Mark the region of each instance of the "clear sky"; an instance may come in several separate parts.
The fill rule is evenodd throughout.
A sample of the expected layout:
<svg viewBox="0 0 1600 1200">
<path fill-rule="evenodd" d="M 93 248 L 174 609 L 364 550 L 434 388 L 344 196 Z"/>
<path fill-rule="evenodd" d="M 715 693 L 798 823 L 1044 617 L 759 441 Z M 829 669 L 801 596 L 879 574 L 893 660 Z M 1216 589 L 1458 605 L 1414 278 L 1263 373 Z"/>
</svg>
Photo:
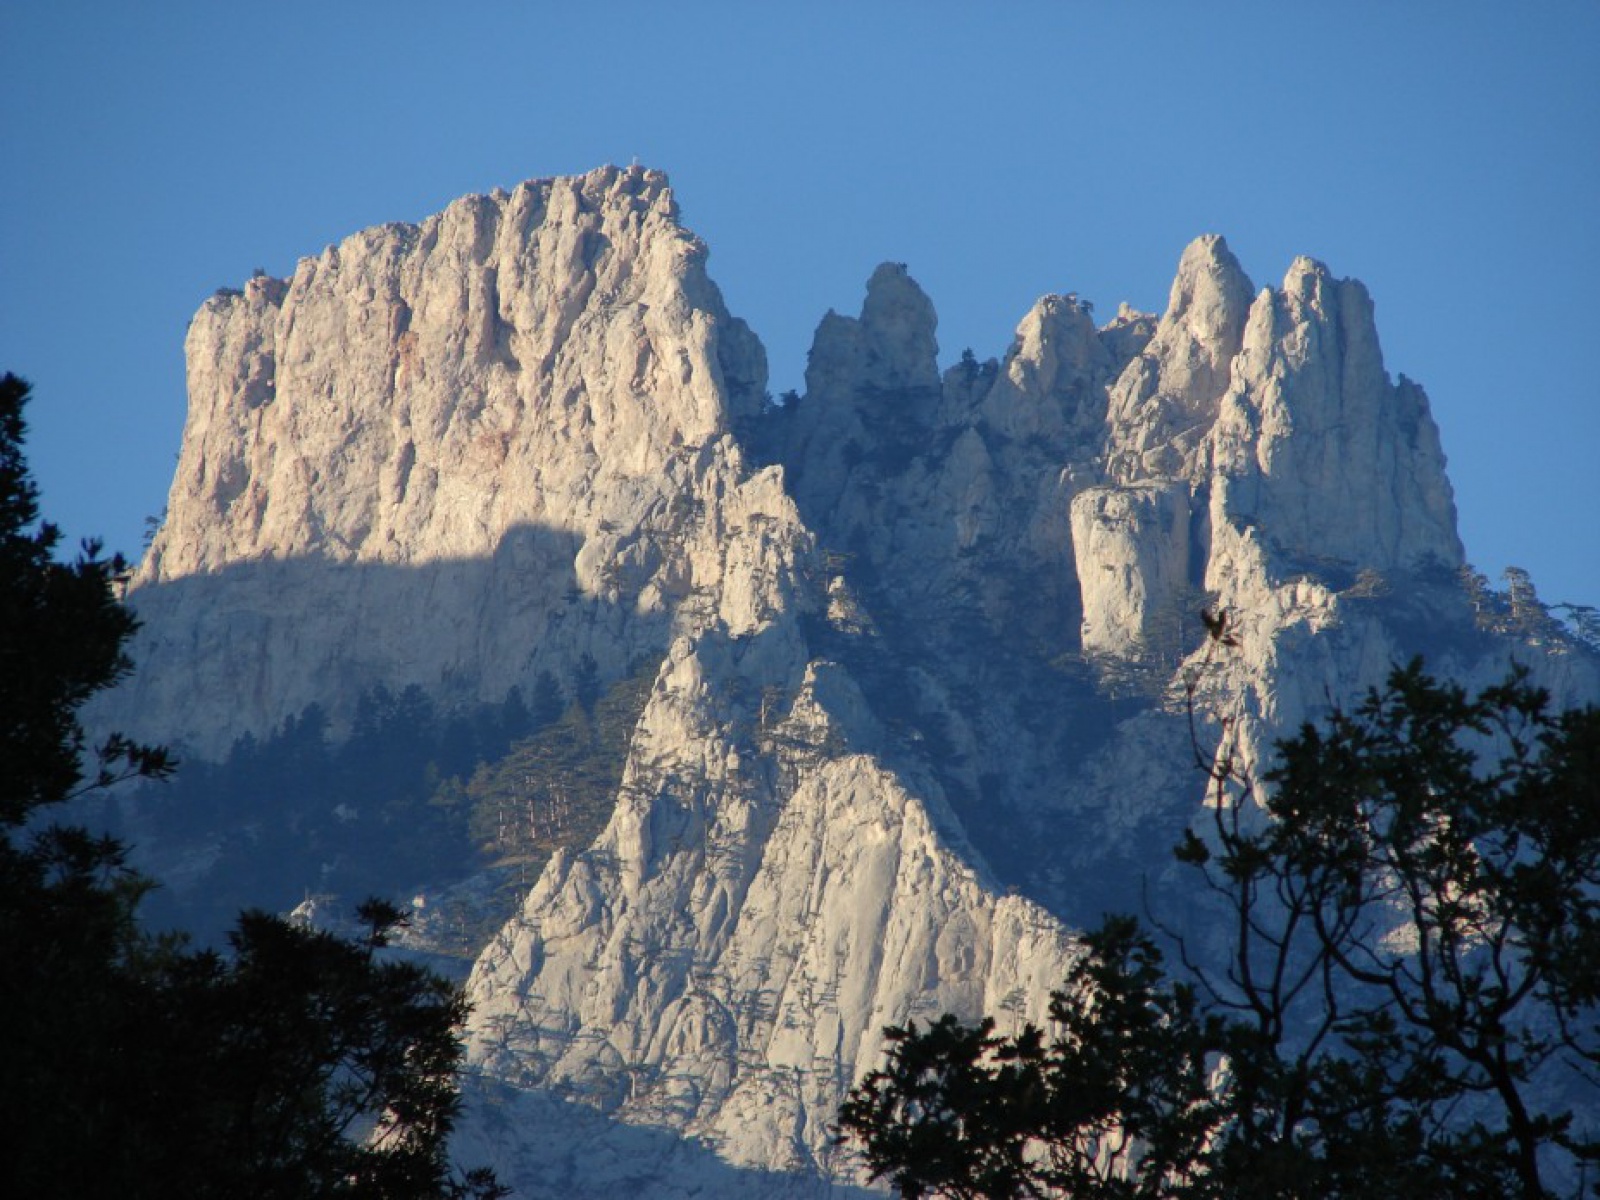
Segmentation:
<svg viewBox="0 0 1600 1200">
<path fill-rule="evenodd" d="M 711 245 L 710 273 L 768 346 L 774 392 L 799 386 L 812 330 L 825 309 L 857 312 L 865 279 L 880 260 L 905 261 L 939 308 L 942 359 L 1003 354 L 1015 323 L 1041 293 L 1075 290 L 1109 315 L 1121 300 L 1159 312 L 1182 246 L 1201 232 L 1223 232 L 1258 286 L 1278 282 L 1294 255 L 1310 254 L 1373 291 L 1388 368 L 1425 384 L 1443 434 L 1469 558 L 1494 577 L 1509 563 L 1529 569 L 1545 600 L 1600 603 L 1600 338 L 1589 303 L 1600 275 L 1600 3 L 1008 3 L 512 3 L 48 2 L 0 5 L 0 364 L 33 380 L 31 455 L 49 514 L 74 538 L 96 533 L 129 554 L 166 497 L 185 412 L 182 341 L 188 317 L 216 287 L 239 285 L 257 267 L 276 275 L 367 224 L 421 218 L 462 194 L 633 159 L 669 171 L 687 223 Z"/>
</svg>

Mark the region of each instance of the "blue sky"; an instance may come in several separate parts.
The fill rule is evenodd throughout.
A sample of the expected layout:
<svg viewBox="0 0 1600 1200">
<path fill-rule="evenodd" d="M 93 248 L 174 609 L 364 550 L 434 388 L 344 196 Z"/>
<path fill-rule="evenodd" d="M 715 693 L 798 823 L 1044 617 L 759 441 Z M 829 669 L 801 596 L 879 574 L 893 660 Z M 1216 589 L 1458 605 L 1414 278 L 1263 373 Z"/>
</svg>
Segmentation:
<svg viewBox="0 0 1600 1200">
<path fill-rule="evenodd" d="M 710 272 L 769 348 L 774 392 L 799 385 L 812 330 L 826 308 L 856 312 L 865 279 L 880 260 L 904 261 L 938 306 L 942 358 L 1003 353 L 1016 322 L 1041 293 L 1076 290 L 1108 315 L 1122 299 L 1159 312 L 1181 248 L 1200 232 L 1223 232 L 1258 286 L 1279 281 L 1293 256 L 1309 253 L 1373 291 L 1388 368 L 1424 383 L 1441 426 L 1469 557 L 1493 576 L 1510 563 L 1530 569 L 1544 599 L 1600 603 L 1600 378 L 1590 297 L 1600 273 L 1600 2 L 1563 0 L 1531 5 L 1444 3 L 667 4 L 89 3 L 55 0 L 0 9 L 0 365 L 33 379 L 31 455 L 49 514 L 74 537 L 93 534 L 134 553 L 145 516 L 162 508 L 184 419 L 182 340 L 188 317 L 211 292 L 263 268 L 274 275 L 369 223 L 418 219 L 465 193 L 632 159 L 670 172 L 687 223 L 711 245 Z"/>
</svg>

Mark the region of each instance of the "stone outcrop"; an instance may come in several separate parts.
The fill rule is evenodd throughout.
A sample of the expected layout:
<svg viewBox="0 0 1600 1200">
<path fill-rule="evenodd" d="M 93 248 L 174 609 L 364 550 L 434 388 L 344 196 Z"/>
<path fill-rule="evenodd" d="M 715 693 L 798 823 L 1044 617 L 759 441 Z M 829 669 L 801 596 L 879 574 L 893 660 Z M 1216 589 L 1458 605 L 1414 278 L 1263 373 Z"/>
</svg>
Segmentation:
<svg viewBox="0 0 1600 1200">
<path fill-rule="evenodd" d="M 954 822 L 935 798 L 918 795 L 855 744 L 872 744 L 871 717 L 838 666 L 811 664 L 787 713 L 749 735 L 749 724 L 719 702 L 718 690 L 739 670 L 725 659 L 734 650 L 679 643 L 670 656 L 635 739 L 616 815 L 591 850 L 552 862 L 516 917 L 485 951 L 472 974 L 471 1054 L 480 1071 L 520 1086 L 555 1089 L 633 1124 L 673 1128 L 718 1148 L 729 1162 L 797 1174 L 804 1180 L 850 1179 L 856 1168 L 834 1143 L 831 1118 L 845 1085 L 881 1061 L 884 1025 L 948 1011 L 1001 1011 L 1038 1021 L 1071 953 L 1064 927 L 1033 902 L 1003 893 L 953 834 Z"/>
<path fill-rule="evenodd" d="M 1137 660 L 1154 654 L 1166 639 L 1176 651 L 1189 590 L 1190 489 L 1183 480 L 1165 480 L 1124 486 L 1088 488 L 1074 496 L 1071 509 L 1073 542 L 1079 579 L 1101 573 L 1082 586 L 1084 604 L 1082 639 L 1084 654 Z"/>
<path fill-rule="evenodd" d="M 1206 235 L 1184 250 L 1169 297 L 1168 307 L 1150 341 L 1122 373 L 1110 393 L 1106 453 L 1107 471 L 1113 480 L 1123 482 L 1153 477 L 1200 479 L 1205 472 L 1205 439 L 1216 419 L 1222 397 L 1230 385 L 1233 360 L 1239 351 L 1251 300 L 1251 283 L 1221 237 Z"/>
<path fill-rule="evenodd" d="M 1305 259 L 1258 295 L 1220 237 L 1190 245 L 1160 318 L 1124 309 L 1102 327 L 1075 295 L 1045 296 L 1027 312 L 1007 353 L 938 370 L 934 305 L 899 264 L 876 269 L 857 318 L 828 313 L 818 329 L 801 398 L 769 406 L 760 343 L 724 306 L 658 172 L 608 169 L 463 200 L 417 226 L 383 226 L 203 305 L 188 334 L 191 411 L 166 523 L 134 582 L 140 674 L 99 709 L 99 719 L 209 755 L 316 700 L 341 719 L 365 686 L 417 684 L 443 704 L 493 698 L 588 655 L 612 678 L 658 662 L 608 825 L 593 843 L 556 854 L 470 977 L 472 1094 L 463 1143 L 532 1195 L 852 1195 L 865 1181 L 829 1128 L 844 1090 L 880 1060 L 884 1025 L 951 1011 L 1037 1021 L 1073 954 L 1072 925 L 1174 887 L 1169 849 L 1199 801 L 1182 685 L 1192 679 L 1198 729 L 1260 765 L 1277 733 L 1380 680 L 1392 661 L 1423 650 L 1460 678 L 1491 678 L 1511 648 L 1477 629 L 1451 574 L 1463 561 L 1437 433 L 1420 387 L 1386 376 L 1365 291 Z M 1562 697 L 1600 694 L 1593 656 L 1553 643 L 1531 654 Z M 1225 613 L 1235 647 L 1206 642 L 1200 606 Z"/>
<path fill-rule="evenodd" d="M 707 470 L 738 458 L 726 440 L 731 423 L 762 404 L 766 363 L 758 340 L 727 312 L 704 270 L 705 248 L 681 227 L 663 174 L 607 168 L 578 178 L 526 182 L 511 192 L 469 197 L 420 224 L 371 228 L 300 263 L 290 280 L 257 279 L 202 306 L 187 335 L 191 408 L 165 522 L 134 580 L 132 598 L 147 626 L 136 653 L 161 669 L 140 672 L 117 712 L 125 724 L 213 754 L 243 729 L 260 733 L 315 699 L 345 716 L 349 698 L 370 684 L 417 684 L 450 700 L 494 699 L 541 667 L 560 669 L 586 652 L 613 676 L 638 657 L 662 652 L 675 603 L 721 569 L 718 538 L 694 523 Z M 685 552 L 705 546 L 712 562 Z"/>
<path fill-rule="evenodd" d="M 1337 559 L 1385 570 L 1431 562 L 1451 570 L 1464 561 L 1443 456 L 1424 392 L 1403 377 L 1393 385 L 1384 370 L 1370 299 L 1360 282 L 1333 279 L 1323 265 L 1302 257 L 1292 265 L 1279 292 L 1264 291 L 1252 306 L 1230 384 L 1211 437 L 1216 505 L 1214 519 L 1242 527 L 1262 526 L 1268 543 L 1288 557 Z"/>
</svg>

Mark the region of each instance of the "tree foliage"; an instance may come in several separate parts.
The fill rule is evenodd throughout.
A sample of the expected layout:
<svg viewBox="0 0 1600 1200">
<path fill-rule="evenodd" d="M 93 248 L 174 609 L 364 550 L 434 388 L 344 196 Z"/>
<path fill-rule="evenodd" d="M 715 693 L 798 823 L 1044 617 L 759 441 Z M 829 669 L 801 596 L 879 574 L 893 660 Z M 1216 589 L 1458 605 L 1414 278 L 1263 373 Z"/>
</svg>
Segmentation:
<svg viewBox="0 0 1600 1200">
<path fill-rule="evenodd" d="M 7 768 L 0 776 L 0 825 L 17 826 L 38 808 L 66 799 L 82 780 L 83 735 L 76 718 L 77 709 L 95 692 L 116 682 L 131 668 L 122 647 L 135 628 L 132 616 L 116 602 L 113 585 L 126 571 L 121 557 L 102 558 L 98 543 L 86 542 L 75 562 L 56 561 L 61 531 L 40 518 L 37 489 L 28 474 L 23 448 L 25 425 L 22 412 L 30 390 L 27 383 L 9 372 L 0 379 L 0 635 L 0 760 Z M 115 737 L 99 748 L 98 781 L 128 774 L 161 775 L 169 766 L 163 752 Z"/>
<path fill-rule="evenodd" d="M 648 697 L 655 670 L 653 663 L 603 690 L 595 679 L 583 684 L 582 663 L 572 705 L 558 719 L 512 745 L 502 758 L 480 764 L 468 780 L 453 789 L 442 789 L 435 802 L 448 802 L 465 811 L 474 842 L 503 861 L 526 861 L 540 865 L 557 847 L 588 845 L 610 819 L 621 782 L 628 744 Z"/>
<path fill-rule="evenodd" d="M 380 953 L 401 914 L 380 902 L 362 909 L 368 936 L 354 944 L 253 911 L 240 917 L 228 953 L 192 952 L 178 939 L 141 934 L 134 913 L 149 884 L 129 869 L 121 843 L 51 819 L 51 810 L 78 793 L 133 776 L 160 777 L 173 767 L 162 750 L 111 736 L 86 780 L 78 707 L 130 669 L 123 647 L 136 626 L 112 590 L 124 567 L 89 544 L 73 563 L 55 560 L 58 532 L 40 519 L 22 451 L 27 384 L 10 374 L 0 380 L 0 963 L 0 1026 L 6 1037 L 6 1087 L 0 1090 L 0 1151 L 13 1194 L 34 1196 L 423 1197 L 503 1195 L 484 1171 L 456 1179 L 445 1155 L 455 1115 L 463 999 L 445 980 Z"/>
<path fill-rule="evenodd" d="M 841 1107 L 840 1126 L 863 1144 L 874 1177 L 888 1177 L 904 1196 L 1006 1197 L 1048 1194 L 1117 1197 L 1161 1196 L 1189 1170 L 1217 1121 L 1208 1087 L 1207 1044 L 1193 989 L 1168 983 L 1159 950 L 1131 918 L 1115 918 L 1085 937 L 1084 950 L 1050 1004 L 1053 1037 L 1030 1025 L 1012 1038 L 997 1036 L 990 1017 L 969 1028 L 948 1013 L 924 1031 L 913 1023 L 885 1031 L 891 1047 L 887 1067 L 868 1075 Z"/>
<path fill-rule="evenodd" d="M 1600 709 L 1555 713 L 1522 671 L 1476 695 L 1430 678 L 1413 662 L 1356 708 L 1284 741 L 1261 789 L 1241 775 L 1226 748 L 1210 763 L 1209 820 L 1178 848 L 1217 903 L 1184 937 L 1169 931 L 1182 970 L 1175 979 L 1150 937 L 1129 918 L 1115 918 L 1091 936 L 1051 1008 L 1051 1035 L 1030 1027 L 1010 1039 L 948 1018 L 929 1029 L 891 1029 L 889 1063 L 855 1088 L 840 1115 L 844 1137 L 859 1141 L 871 1169 L 910 1196 L 1247 1197 L 1546 1197 L 1580 1190 L 1597 1165 L 1595 1071 L 1600 1065 Z"/>
</svg>

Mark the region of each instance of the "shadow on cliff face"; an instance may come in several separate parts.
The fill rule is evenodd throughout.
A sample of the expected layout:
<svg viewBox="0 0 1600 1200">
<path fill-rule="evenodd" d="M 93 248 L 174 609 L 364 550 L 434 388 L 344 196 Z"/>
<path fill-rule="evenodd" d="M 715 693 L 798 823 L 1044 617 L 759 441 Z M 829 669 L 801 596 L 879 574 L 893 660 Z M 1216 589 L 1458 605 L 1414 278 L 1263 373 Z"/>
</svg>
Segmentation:
<svg viewBox="0 0 1600 1200">
<path fill-rule="evenodd" d="M 693 1196 L 703 1200 L 743 1200 L 748 1197 L 776 1200 L 877 1200 L 885 1193 L 807 1173 L 737 1167 L 718 1157 L 710 1144 L 657 1128 L 622 1123 L 588 1107 L 544 1092 L 523 1092 L 499 1083 L 473 1079 L 466 1090 L 465 1119 L 451 1149 L 459 1161 L 492 1163 L 500 1179 L 524 1200 L 602 1200 L 630 1196 L 672 1198 Z"/>
<path fill-rule="evenodd" d="M 90 715 L 94 725 L 176 745 L 183 760 L 175 780 L 111 798 L 96 820 L 132 843 L 139 866 L 165 884 L 144 908 L 149 924 L 185 927 L 203 942 L 217 942 L 243 907 L 283 911 L 314 895 L 385 895 L 408 907 L 417 889 L 438 890 L 499 863 L 503 897 L 474 900 L 435 927 L 451 929 L 448 950 L 470 961 L 475 939 L 543 860 L 520 852 L 524 841 L 586 843 L 609 815 L 629 734 L 665 648 L 671 612 L 638 612 L 635 593 L 592 596 L 580 589 L 573 563 L 581 541 L 569 532 L 524 525 L 509 532 L 490 557 L 407 566 L 338 563 L 315 559 L 249 563 L 140 590 L 131 601 L 145 625 L 133 649 L 137 673 Z M 474 786 L 480 774 L 522 745 L 549 752 L 552 743 L 566 772 L 605 794 L 573 810 L 573 787 L 562 787 L 562 811 L 550 813 L 538 788 L 521 785 L 515 798 Z"/>
<path fill-rule="evenodd" d="M 880 758 L 909 779 L 931 778 L 998 879 L 1076 925 L 1094 924 L 1105 910 L 1139 911 L 1142 872 L 1168 858 L 1191 815 L 1201 782 L 1123 806 L 1116 814 L 1074 800 L 1127 744 L 1126 723 L 1151 713 L 1154 694 L 1108 695 L 1084 658 L 1079 632 L 1083 612 L 1070 542 L 1055 559 L 1040 558 L 1021 535 L 1036 519 L 1038 492 L 1027 480 L 1054 477 L 1071 455 L 1064 437 L 1018 447 L 985 426 L 975 408 L 962 424 L 913 442 L 893 427 L 917 396 L 876 396 L 856 400 L 856 415 L 872 436 L 886 422 L 888 451 L 852 455 L 843 474 L 819 473 L 791 412 L 776 408 L 759 431 L 757 453 L 785 465 L 802 518 L 815 531 L 839 591 L 858 601 L 865 616 L 854 630 L 819 620 L 807 624 L 812 652 L 844 664 L 887 731 Z M 994 525 L 980 537 L 965 544 L 957 536 L 955 511 L 916 501 L 931 480 L 944 479 L 961 432 L 984 440 L 995 463 L 1020 464 L 1020 476 L 996 490 Z M 1184 776 L 1188 746 L 1173 746 L 1172 775 Z"/>
<path fill-rule="evenodd" d="M 557 734 L 605 722 L 608 705 L 637 715 L 666 645 L 672 613 L 637 611 L 642 578 L 600 598 L 583 592 L 574 567 L 581 541 L 567 532 L 525 527 L 513 531 L 489 558 L 405 567 L 305 560 L 253 563 L 144 590 L 134 599 L 147 627 L 136 652 L 141 674 L 96 717 L 160 736 L 169 723 L 193 730 L 187 774 L 213 773 L 214 805 L 177 822 L 159 820 L 160 797 L 127 803 L 122 833 L 145 846 L 141 864 L 170 881 L 159 923 L 182 925 L 214 941 L 241 906 L 282 910 L 313 893 L 340 892 L 344 906 L 370 889 L 411 907 L 412 887 L 426 882 L 429 895 L 499 887 L 519 900 L 533 880 L 503 863 L 485 872 L 480 835 L 462 839 L 439 801 L 450 794 L 450 771 L 471 771 L 471 782 L 454 781 L 470 803 L 476 783 L 492 799 L 502 784 L 526 796 L 538 790 L 529 777 L 548 766 L 571 773 L 621 765 L 629 739 L 595 736 L 607 763 L 579 763 Z M 861 1197 L 876 1194 L 814 1175 L 739 1168 L 718 1158 L 713 1146 L 666 1130 L 627 1125 L 552 1095 L 482 1086 L 498 1100 L 474 1103 L 500 1144 L 504 1177 L 530 1196 L 662 1195 L 663 1182 L 700 1196 Z M 451 738 L 476 753 L 513 724 L 513 709 L 537 709 L 544 677 L 556 680 L 567 714 L 463 768 L 445 757 Z M 766 696 L 735 678 L 719 701 L 747 725 L 758 721 Z M 763 657 L 759 636 L 729 655 Z M 166 806 L 188 787 L 182 768 Z M 593 838 L 593 827 L 574 833 L 575 845 Z M 531 1132 L 538 1153 L 518 1151 Z"/>
<path fill-rule="evenodd" d="M 571 531 L 523 524 L 508 531 L 489 556 L 414 564 L 356 563 L 310 558 L 241 562 L 217 572 L 139 588 L 128 599 L 143 625 L 131 649 L 136 673 L 87 714 L 90 725 L 170 744 L 187 757 L 216 761 L 244 733 L 261 738 L 314 702 L 325 709 L 335 738 L 349 730 L 362 692 L 380 684 L 396 692 L 415 684 L 443 708 L 501 699 L 513 684 L 527 688 L 542 669 L 567 677 L 585 655 L 592 659 L 602 685 L 628 675 L 640 660 L 663 654 L 671 615 L 664 607 L 641 612 L 636 604 L 644 580 L 608 580 L 606 596 L 584 592 L 573 567 L 584 540 Z"/>
</svg>

